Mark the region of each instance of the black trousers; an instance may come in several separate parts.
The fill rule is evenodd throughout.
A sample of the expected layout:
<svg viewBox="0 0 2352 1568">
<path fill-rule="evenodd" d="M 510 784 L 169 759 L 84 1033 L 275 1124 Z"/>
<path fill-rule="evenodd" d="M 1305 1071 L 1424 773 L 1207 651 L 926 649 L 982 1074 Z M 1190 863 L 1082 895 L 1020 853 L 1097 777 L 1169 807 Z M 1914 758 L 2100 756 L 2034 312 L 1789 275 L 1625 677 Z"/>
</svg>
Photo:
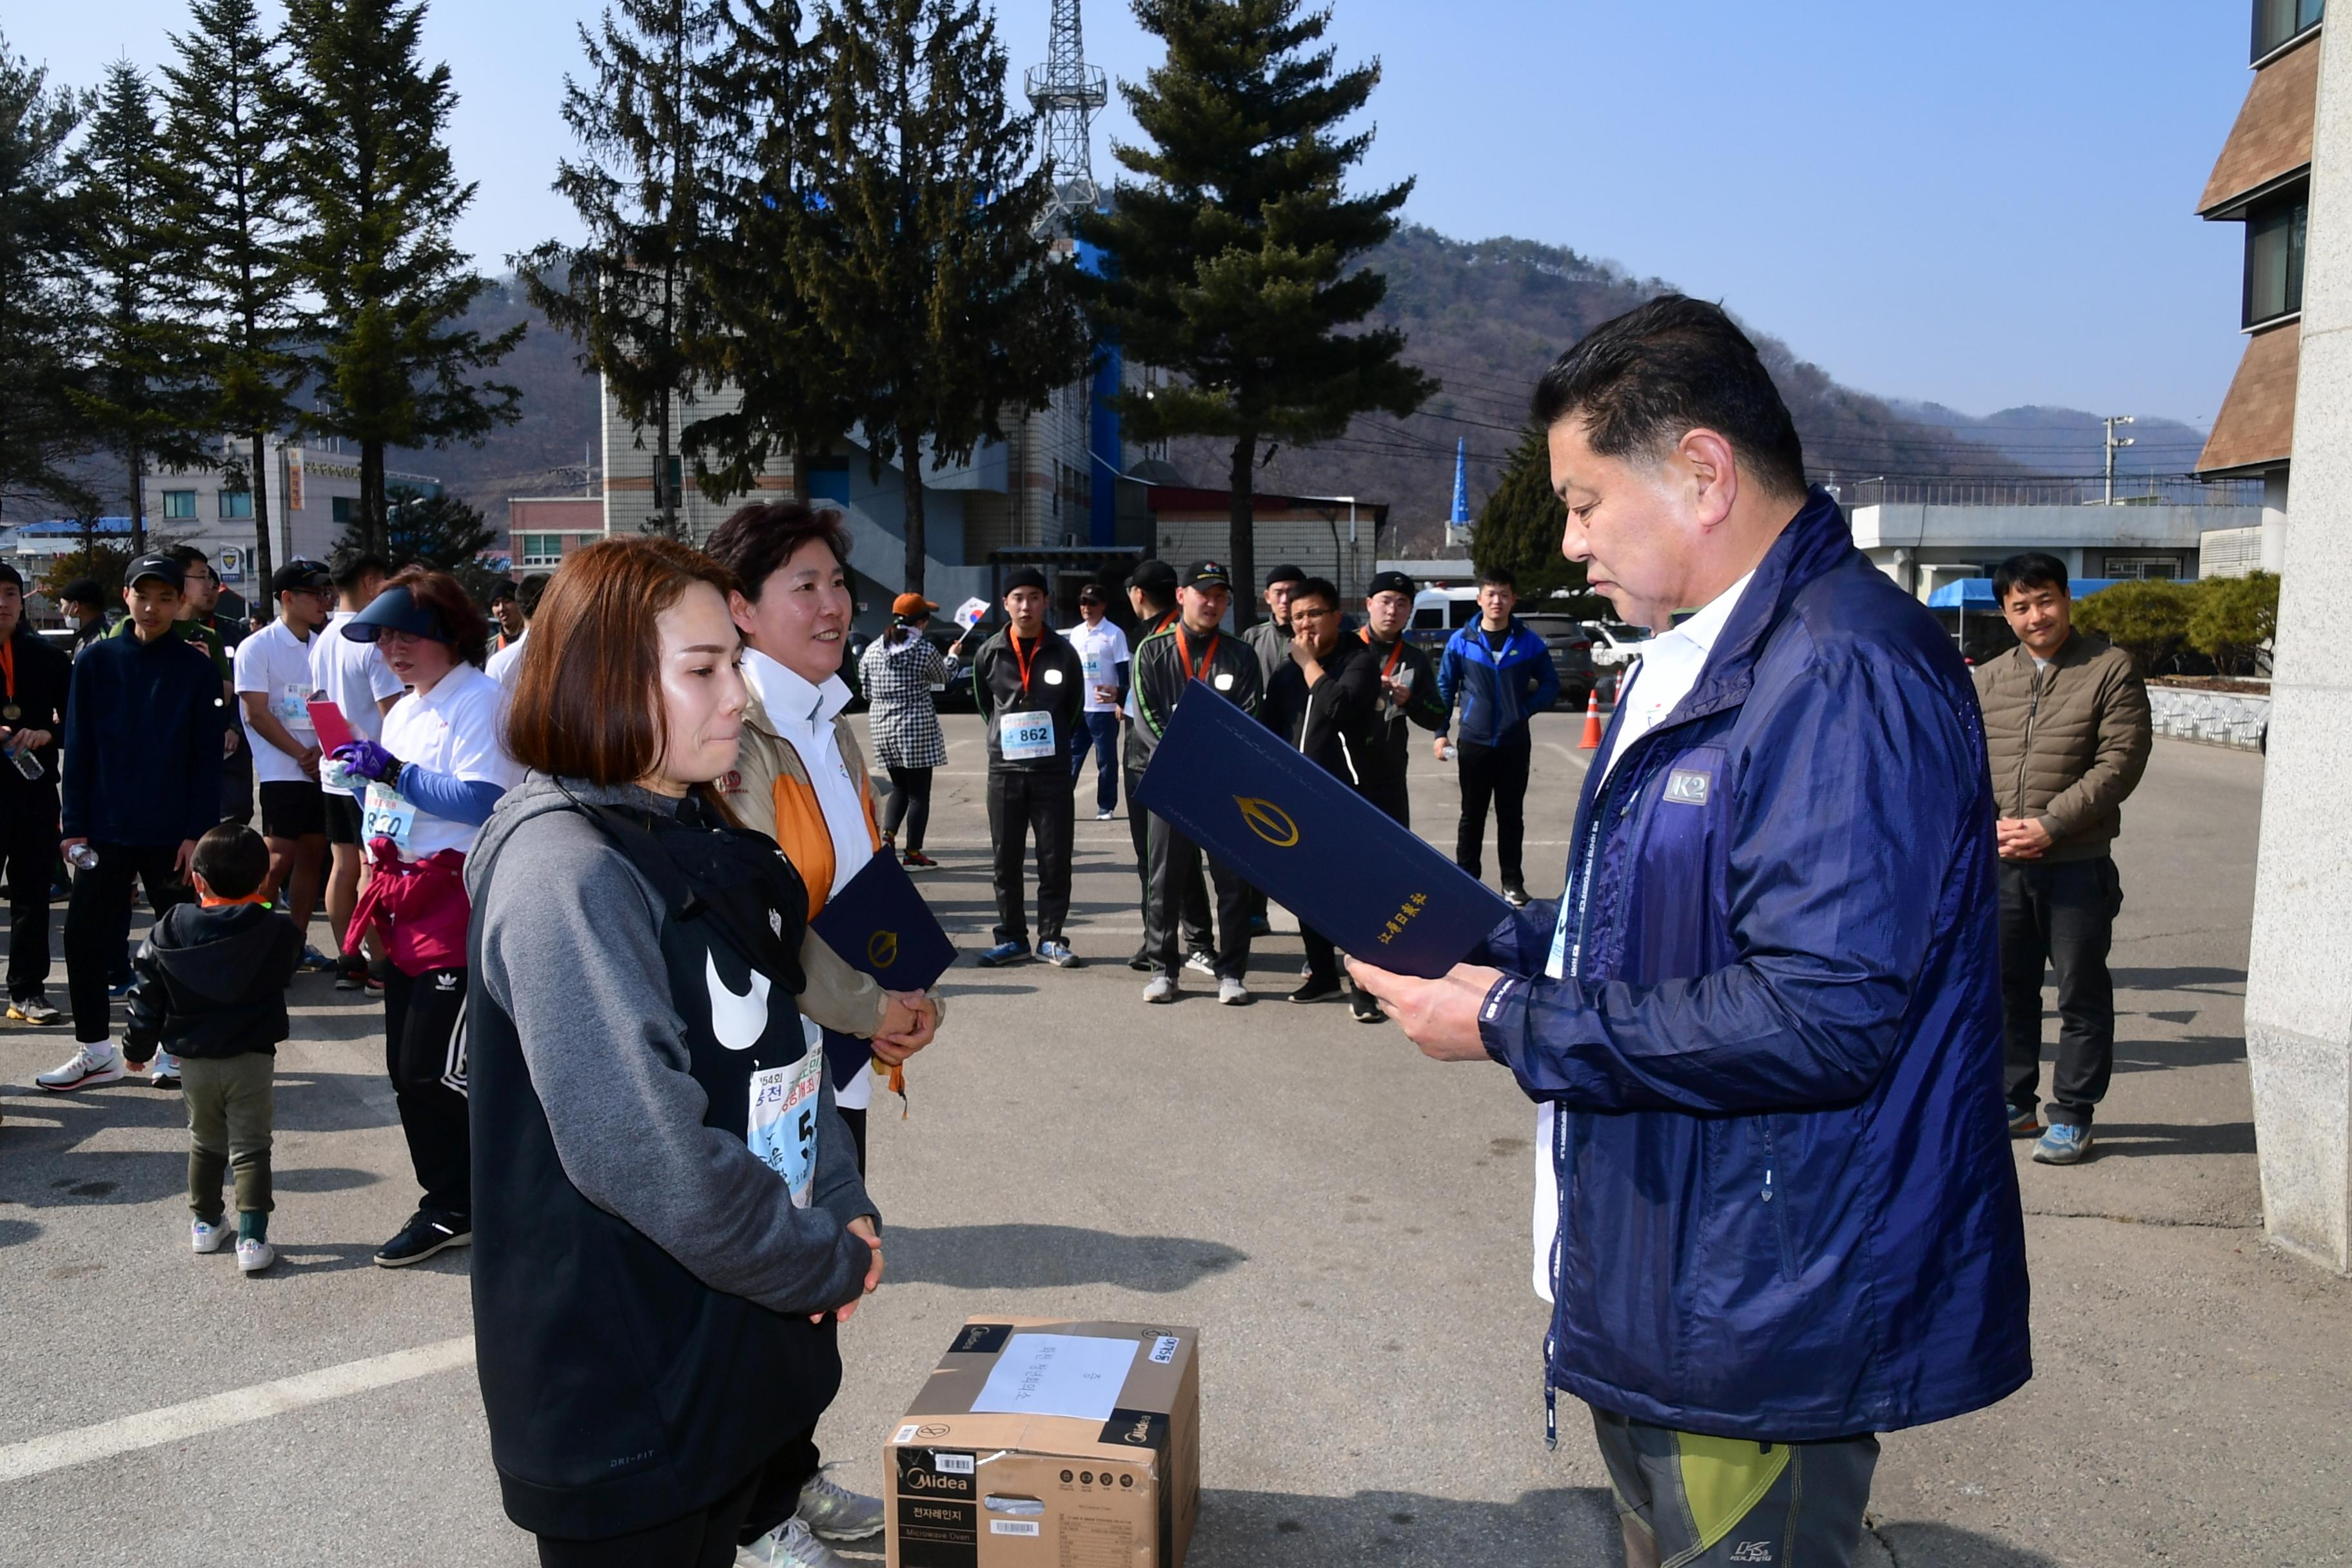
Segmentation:
<svg viewBox="0 0 2352 1568">
<path fill-rule="evenodd" d="M 809 1432 L 790 1440 L 708 1507 L 651 1529 L 602 1541 L 567 1541 L 541 1536 L 537 1542 L 541 1568 L 730 1568 L 739 1545 L 748 1545 L 784 1521 L 796 1510 L 802 1487 L 816 1473 L 819 1460 Z"/>
<path fill-rule="evenodd" d="M 1177 868 L 1180 900 L 1178 926 L 1185 952 L 1207 951 L 1212 942 L 1206 885 L 1197 860 Z M 1129 810 L 1129 820 L 1139 885 L 1139 908 L 1146 926 L 1144 948 L 1147 957 L 1151 951 L 1152 887 L 1149 838 L 1151 816 L 1134 805 L 1143 769 L 1131 765 L 1123 769 Z"/>
<path fill-rule="evenodd" d="M 221 821 L 250 825 L 255 812 L 255 787 L 254 761 L 250 742 L 240 734 L 236 751 L 223 760 L 220 774 L 221 804 Z"/>
<path fill-rule="evenodd" d="M 1246 897 L 1248 889 L 1234 871 L 1214 857 L 1206 855 L 1182 833 L 1155 813 L 1149 816 L 1149 884 L 1151 895 L 1147 905 L 1146 946 L 1155 973 L 1175 974 L 1192 947 L 1178 945 L 1186 881 L 1200 882 L 1202 859 L 1216 893 L 1216 973 L 1220 979 L 1245 977 L 1251 942 Z"/>
<path fill-rule="evenodd" d="M 2000 950 L 2007 1099 L 2013 1113 L 2038 1107 L 2043 1023 L 2042 997 L 2045 965 L 2055 972 L 2060 1029 L 2048 1121 L 2088 1126 L 2112 1079 L 2116 1006 L 2108 963 L 2114 921 L 2122 902 L 2119 876 L 2111 857 L 2058 863 L 2001 862 L 1999 868 Z"/>
<path fill-rule="evenodd" d="M 25 1001 L 42 995 L 51 968 L 49 902 L 59 835 L 58 792 L 54 784 L 33 785 L 28 780 L 23 790 L 11 789 L 0 803 L 0 866 L 5 866 L 10 917 L 6 984 L 10 1001 Z"/>
<path fill-rule="evenodd" d="M 1524 801 L 1529 777 L 1532 742 L 1523 734 L 1515 742 L 1494 748 L 1467 741 L 1457 742 L 1456 756 L 1462 795 L 1462 810 L 1457 837 L 1456 864 L 1475 878 L 1481 877 L 1482 847 L 1490 799 L 1496 820 L 1497 855 L 1502 881 L 1507 888 L 1523 886 Z"/>
<path fill-rule="evenodd" d="M 79 1043 L 106 1042 L 112 1035 L 109 984 L 113 966 L 122 961 L 124 937 L 135 882 L 143 882 L 150 905 L 158 918 L 170 908 L 194 899 L 193 889 L 178 879 L 174 868 L 178 846 L 131 846 L 91 844 L 98 864 L 75 874 L 64 933 L 64 950 L 76 1038 Z"/>
<path fill-rule="evenodd" d="M 915 768 L 891 765 L 886 769 L 893 788 L 883 808 L 882 832 L 898 842 L 902 822 L 906 827 L 902 847 L 920 852 L 928 826 L 934 769 L 928 767 Z"/>
<path fill-rule="evenodd" d="M 419 1209 L 436 1215 L 463 1220 L 470 1217 L 470 1181 L 465 1002 L 467 973 L 464 968 L 436 970 L 415 976 L 407 975 L 390 965 L 385 986 L 386 1064 L 422 1194 Z"/>
<path fill-rule="evenodd" d="M 988 818 L 994 849 L 993 881 L 1000 916 L 992 936 L 995 942 L 1028 942 L 1024 875 L 1030 835 L 1035 836 L 1038 879 L 1038 942 L 1062 941 L 1070 899 L 1075 816 L 1073 795 L 1065 762 L 1058 761 L 1035 773 L 997 767 L 989 772 L 987 794 Z"/>
</svg>

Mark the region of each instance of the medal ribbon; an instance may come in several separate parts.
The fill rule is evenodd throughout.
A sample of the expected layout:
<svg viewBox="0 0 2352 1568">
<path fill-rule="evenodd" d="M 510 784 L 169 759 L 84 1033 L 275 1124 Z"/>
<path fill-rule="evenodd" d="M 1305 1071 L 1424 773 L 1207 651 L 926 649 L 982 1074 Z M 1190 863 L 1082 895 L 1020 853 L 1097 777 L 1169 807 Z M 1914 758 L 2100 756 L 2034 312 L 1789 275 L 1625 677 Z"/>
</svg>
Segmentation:
<svg viewBox="0 0 2352 1568">
<path fill-rule="evenodd" d="M 1401 636 L 1392 646 L 1381 672 L 1381 678 L 1384 682 L 1391 678 L 1401 660 L 1403 643 Z M 1369 627 L 1360 628 L 1359 637 L 1368 647 L 1373 646 Z"/>
<path fill-rule="evenodd" d="M 1197 671 L 1189 653 L 1189 641 L 1185 628 L 1180 625 L 1176 629 L 1175 639 L 1179 652 L 1180 665 L 1188 680 L 1198 679 L 1212 668 L 1219 639 L 1218 634 L 1212 633 L 1207 647 L 1201 658 Z"/>
<path fill-rule="evenodd" d="M 1020 670 L 1022 694 L 1024 700 L 1028 699 L 1032 668 L 1038 651 L 1042 647 L 1043 640 L 1042 636 L 1027 655 L 1022 652 L 1022 643 L 1017 635 L 1008 632 L 1007 639 Z"/>
</svg>

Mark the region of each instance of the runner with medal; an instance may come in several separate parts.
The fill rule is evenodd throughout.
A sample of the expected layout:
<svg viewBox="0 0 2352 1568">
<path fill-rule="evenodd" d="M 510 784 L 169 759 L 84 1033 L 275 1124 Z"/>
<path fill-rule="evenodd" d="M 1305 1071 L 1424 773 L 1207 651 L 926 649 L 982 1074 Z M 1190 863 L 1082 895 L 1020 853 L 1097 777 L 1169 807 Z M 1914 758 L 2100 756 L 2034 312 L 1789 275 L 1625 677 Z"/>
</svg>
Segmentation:
<svg viewBox="0 0 2352 1568">
<path fill-rule="evenodd" d="M 1011 624 L 983 645 L 971 662 L 972 689 L 985 728 L 988 756 L 988 816 L 994 851 L 993 879 L 1000 914 L 992 946 L 977 962 L 988 968 L 1023 961 L 1032 956 L 1025 910 L 1024 864 L 1030 833 L 1035 834 L 1038 873 L 1038 942 L 1034 954 L 1059 967 L 1076 967 L 1080 962 L 1063 938 L 1070 895 L 1075 814 L 1069 754 L 1081 724 L 1087 688 L 1080 657 L 1068 642 L 1046 627 L 1048 588 L 1043 574 L 1033 567 L 1011 573 L 1003 602 Z"/>
</svg>

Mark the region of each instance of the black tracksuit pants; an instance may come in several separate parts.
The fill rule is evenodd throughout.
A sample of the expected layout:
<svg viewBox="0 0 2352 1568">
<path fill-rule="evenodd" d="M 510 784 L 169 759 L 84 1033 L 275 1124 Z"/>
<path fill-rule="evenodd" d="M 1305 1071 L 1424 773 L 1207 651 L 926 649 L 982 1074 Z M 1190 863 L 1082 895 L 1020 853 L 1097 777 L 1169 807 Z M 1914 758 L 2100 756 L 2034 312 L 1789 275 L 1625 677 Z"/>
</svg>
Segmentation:
<svg viewBox="0 0 2352 1568">
<path fill-rule="evenodd" d="M 999 911 L 993 942 L 1029 942 L 1024 879 L 1030 835 L 1035 834 L 1038 879 L 1037 942 L 1061 942 L 1070 902 L 1075 811 L 1066 758 L 1051 761 L 1039 772 L 991 768 L 987 787 L 988 818 L 994 849 L 993 881 Z"/>
<path fill-rule="evenodd" d="M 25 1001 L 42 995 L 51 969 L 49 895 L 58 858 L 58 803 L 56 786 L 27 784 L 23 790 L 11 790 L 0 803 L 0 862 L 5 864 L 10 918 L 7 987 L 10 1001 Z"/>
<path fill-rule="evenodd" d="M 1145 923 L 1144 953 L 1150 954 L 1153 907 L 1150 841 L 1150 814 L 1136 805 L 1137 792 L 1144 769 L 1134 765 L 1131 752 L 1123 772 L 1129 808 L 1129 820 L 1139 884 L 1139 909 Z M 1210 915 L 1205 881 L 1196 858 L 1189 865 L 1180 864 L 1176 869 L 1179 895 L 1179 931 L 1185 953 L 1205 951 L 1211 946 Z"/>
<path fill-rule="evenodd" d="M 811 1430 L 789 1439 L 776 1452 L 706 1508 L 664 1524 L 620 1537 L 582 1542 L 537 1537 L 541 1568 L 732 1568 L 739 1544 L 747 1546 L 795 1513 L 802 1487 L 818 1472 L 818 1457 Z"/>
<path fill-rule="evenodd" d="M 1482 849 L 1490 799 L 1496 820 L 1497 855 L 1502 883 L 1507 887 L 1523 887 L 1524 800 L 1529 779 L 1531 740 L 1525 731 L 1501 746 L 1487 746 L 1465 740 L 1457 742 L 1456 758 L 1462 794 L 1462 810 L 1457 837 L 1456 865 L 1475 878 L 1481 877 Z"/>
<path fill-rule="evenodd" d="M 440 1217 L 470 1220 L 470 1153 L 465 1013 L 467 972 L 462 968 L 442 969 L 410 977 L 394 965 L 388 969 L 385 990 L 386 1064 L 422 1194 L 419 1210 Z"/>
<path fill-rule="evenodd" d="M 2116 863 L 2105 856 L 2094 859 L 2055 863 L 2002 861 L 1999 867 L 2000 949 L 2007 1100 L 2013 1114 L 2035 1109 L 2039 1100 L 2043 1016 L 2042 998 L 2045 965 L 2055 972 L 2060 1032 L 2047 1121 L 2089 1126 L 2112 1080 L 2116 1005 L 2107 960 L 2122 895 Z"/>
<path fill-rule="evenodd" d="M 1154 973 L 1176 974 L 1192 947 L 1179 944 L 1187 885 L 1199 886 L 1203 858 L 1216 894 L 1215 960 L 1218 979 L 1244 979 L 1251 943 L 1246 888 L 1235 873 L 1214 857 L 1207 855 L 1165 819 L 1145 812 L 1149 819 L 1149 900 L 1147 904 L 1146 946 Z"/>
<path fill-rule="evenodd" d="M 193 889 L 175 874 L 178 846 L 126 846 L 92 843 L 98 864 L 75 873 L 64 934 L 64 951 L 77 1043 L 98 1043 L 112 1037 L 109 984 L 113 966 L 122 961 L 124 934 L 135 882 L 143 882 L 151 908 L 158 918 L 173 906 L 194 900 Z"/>
</svg>

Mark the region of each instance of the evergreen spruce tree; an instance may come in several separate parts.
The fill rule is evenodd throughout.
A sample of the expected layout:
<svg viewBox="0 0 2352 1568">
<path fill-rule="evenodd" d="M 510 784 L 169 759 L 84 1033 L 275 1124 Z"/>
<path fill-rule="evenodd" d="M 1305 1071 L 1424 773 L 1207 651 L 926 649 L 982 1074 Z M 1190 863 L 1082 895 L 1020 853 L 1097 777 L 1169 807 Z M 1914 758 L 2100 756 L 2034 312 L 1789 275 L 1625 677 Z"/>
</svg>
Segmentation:
<svg viewBox="0 0 2352 1568">
<path fill-rule="evenodd" d="M 284 130 L 291 96 L 279 44 L 263 30 L 256 0 L 194 0 L 192 31 L 172 37 L 177 61 L 164 67 L 165 147 L 178 177 L 169 281 L 188 357 L 200 368 L 211 425 L 245 441 L 247 453 L 229 461 L 246 476 L 253 500 L 256 580 L 266 584 L 274 572 L 267 439 L 294 423 L 292 391 L 301 374 L 290 247 L 298 194 Z"/>
<path fill-rule="evenodd" d="M 457 181 L 443 134 L 456 100 L 446 64 L 426 68 L 418 58 L 425 0 L 288 0 L 288 28 L 297 80 L 293 122 L 293 158 L 302 209 L 302 231 L 296 245 L 297 276 L 318 303 L 306 334 L 315 343 L 307 367 L 319 382 L 318 427 L 357 442 L 360 453 L 362 534 L 377 552 L 386 548 L 385 449 L 476 441 L 519 416 L 520 392 L 513 386 L 475 381 L 520 341 L 523 325 L 491 338 L 461 324 L 467 309 L 491 284 L 452 243 L 453 226 L 472 202 L 477 187 Z"/>
<path fill-rule="evenodd" d="M 169 214 L 176 204 L 177 176 L 164 153 L 152 89 L 135 66 L 120 58 L 108 68 L 86 140 L 74 155 L 82 252 L 98 299 L 86 350 L 92 364 L 84 386 L 70 395 L 75 408 L 122 462 L 134 554 L 146 547 L 143 479 L 152 467 L 211 467 L 213 453 L 201 433 L 205 422 L 200 386 L 169 313 Z"/>
<path fill-rule="evenodd" d="M 555 326 L 583 342 L 583 364 L 594 369 L 642 443 L 648 426 L 655 434 L 656 490 L 646 529 L 677 538 L 680 495 L 671 481 L 674 409 L 690 402 L 709 358 L 710 320 L 699 265 L 720 178 L 705 79 L 730 20 L 725 0 L 618 0 L 595 29 L 579 27 L 591 74 L 587 84 L 567 77 L 562 115 L 585 155 L 561 163 L 554 188 L 571 202 L 588 233 L 585 244 L 550 241 L 513 259 L 530 298 Z"/>
<path fill-rule="evenodd" d="M 1140 84 L 1120 84 L 1149 146 L 1114 146 L 1117 161 L 1139 179 L 1120 181 L 1110 211 L 1080 219 L 1079 234 L 1112 254 L 1113 270 L 1086 284 L 1096 321 L 1133 359 L 1181 377 L 1148 398 L 1129 393 L 1117 400 L 1129 439 L 1150 441 L 1181 436 L 1216 437 L 1230 442 L 1231 548 L 1236 618 L 1245 626 L 1257 617 L 1252 483 L 1261 441 L 1309 444 L 1339 437 L 1359 413 L 1412 414 L 1436 384 L 1400 362 L 1403 335 L 1392 330 L 1351 331 L 1384 297 L 1385 279 L 1355 260 L 1393 233 L 1412 182 L 1351 198 L 1342 181 L 1369 148 L 1370 133 L 1345 134 L 1341 125 L 1364 107 L 1380 77 L 1377 64 L 1335 73 L 1331 51 L 1318 48 L 1330 13 L 1301 10 L 1300 0 L 1133 0 L 1138 22 L 1167 45 L 1167 59 Z"/>
<path fill-rule="evenodd" d="M 1583 590 L 1587 579 L 1583 566 L 1566 559 L 1561 552 L 1567 512 L 1552 486 L 1546 432 L 1530 426 L 1516 447 L 1496 486 L 1480 510 L 1473 538 L 1472 558 L 1481 570 L 1498 565 L 1514 572 L 1522 599 L 1542 598 L 1559 589 Z"/>
<path fill-rule="evenodd" d="M 904 470 L 906 590 L 922 591 L 926 559 L 922 477 L 927 465 L 967 461 L 982 438 L 1003 439 L 1005 413 L 1037 409 L 1084 370 L 1089 351 L 1069 279 L 1075 268 L 1058 261 L 1034 228 L 1051 195 L 1050 171 L 1032 165 L 1033 121 L 1011 113 L 1003 92 L 1008 61 L 989 17 L 974 0 L 834 0 L 816 27 L 818 120 L 805 154 L 803 243 L 786 258 L 840 371 L 877 477 L 894 458 Z"/>
<path fill-rule="evenodd" d="M 68 182 L 66 147 L 88 109 L 82 94 L 49 89 L 45 72 L 14 55 L 0 37 L 0 504 L 65 504 L 76 510 L 95 510 L 95 500 L 80 495 L 72 460 L 89 450 L 87 428 L 74 410 L 68 392 L 80 382 L 78 363 L 89 302 L 79 260 L 79 236 Z"/>
</svg>

